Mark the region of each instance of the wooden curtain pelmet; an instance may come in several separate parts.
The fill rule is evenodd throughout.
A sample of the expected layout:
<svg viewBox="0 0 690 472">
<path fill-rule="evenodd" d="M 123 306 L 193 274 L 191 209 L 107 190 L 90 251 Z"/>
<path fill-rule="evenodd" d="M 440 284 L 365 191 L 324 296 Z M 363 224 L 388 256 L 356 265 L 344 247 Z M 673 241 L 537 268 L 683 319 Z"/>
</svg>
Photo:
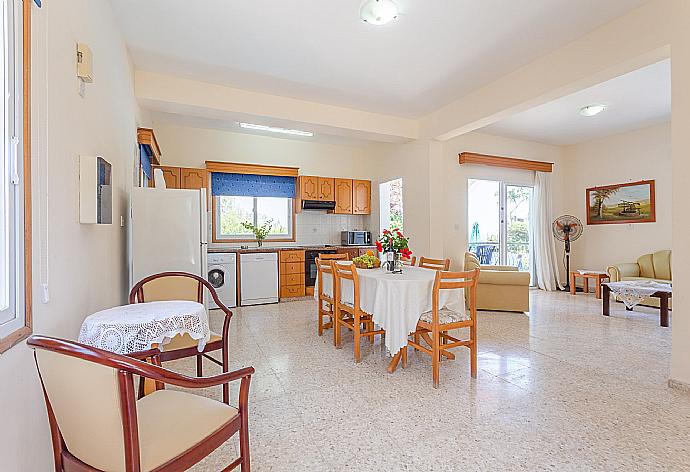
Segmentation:
<svg viewBox="0 0 690 472">
<path fill-rule="evenodd" d="M 476 164 L 507 168 L 546 172 L 552 172 L 554 163 L 516 158 L 502 157 L 468 152 L 464 152 L 459 155 L 459 164 Z"/>
<path fill-rule="evenodd" d="M 24 212 L 24 305 L 25 309 L 24 320 L 24 326 L 18 329 L 0 340 L 0 353 L 4 352 L 30 335 L 32 331 L 32 244 L 31 167 L 31 24 L 31 12 L 32 2 L 24 1 L 22 13 L 23 28 L 22 43 L 22 67 L 23 83 L 22 87 L 23 99 L 23 186 Z"/>
<path fill-rule="evenodd" d="M 261 175 L 282 176 L 297 177 L 300 168 L 290 167 L 250 164 L 210 161 L 206 161 L 206 167 L 207 171 L 212 172 Z"/>
</svg>

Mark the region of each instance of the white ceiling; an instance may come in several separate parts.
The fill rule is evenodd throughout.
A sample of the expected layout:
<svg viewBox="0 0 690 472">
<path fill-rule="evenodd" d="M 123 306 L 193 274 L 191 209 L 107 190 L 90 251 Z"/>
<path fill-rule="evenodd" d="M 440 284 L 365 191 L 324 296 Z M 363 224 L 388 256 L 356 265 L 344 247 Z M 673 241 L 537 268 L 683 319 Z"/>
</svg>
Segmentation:
<svg viewBox="0 0 690 472">
<path fill-rule="evenodd" d="M 432 0 L 396 0 L 402 10 L 399 18 L 386 26 L 376 27 L 362 22 L 357 15 L 363 0 L 207 0 L 192 2 L 185 0 L 110 0 L 137 68 L 285 96 L 403 116 L 419 117 L 571 41 L 642 4 L 645 0 Z"/>
<path fill-rule="evenodd" d="M 671 70 L 670 60 L 665 60 L 613 79 L 515 115 L 481 129 L 480 132 L 558 145 L 568 145 L 665 122 L 671 120 Z M 579 114 L 580 108 L 593 103 L 607 104 L 607 109 L 598 115 L 591 117 L 586 117 Z"/>
</svg>

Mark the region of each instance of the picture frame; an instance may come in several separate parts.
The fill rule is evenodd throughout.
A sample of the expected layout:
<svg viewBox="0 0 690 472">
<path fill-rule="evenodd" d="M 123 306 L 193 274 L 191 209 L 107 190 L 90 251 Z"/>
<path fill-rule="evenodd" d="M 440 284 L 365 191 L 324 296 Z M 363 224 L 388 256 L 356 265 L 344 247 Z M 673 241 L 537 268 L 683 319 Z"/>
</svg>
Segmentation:
<svg viewBox="0 0 690 472">
<path fill-rule="evenodd" d="M 656 222 L 655 180 L 642 180 L 633 182 L 603 186 L 586 188 L 587 225 L 608 224 L 623 224 Z"/>
</svg>

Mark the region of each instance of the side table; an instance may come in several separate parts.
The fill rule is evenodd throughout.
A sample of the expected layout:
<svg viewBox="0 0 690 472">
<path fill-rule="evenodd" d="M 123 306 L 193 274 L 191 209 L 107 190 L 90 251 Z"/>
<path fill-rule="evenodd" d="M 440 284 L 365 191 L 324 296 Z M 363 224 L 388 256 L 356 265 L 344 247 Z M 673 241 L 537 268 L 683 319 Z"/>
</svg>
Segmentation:
<svg viewBox="0 0 690 472">
<path fill-rule="evenodd" d="M 577 271 L 570 271 L 570 293 L 575 296 L 576 292 L 576 283 L 578 278 L 583 278 L 583 291 L 588 294 L 589 290 L 589 280 L 592 279 L 595 284 L 595 294 L 597 299 L 602 299 L 602 282 L 611 280 L 608 274 L 596 272 L 588 273 L 581 273 Z"/>
</svg>

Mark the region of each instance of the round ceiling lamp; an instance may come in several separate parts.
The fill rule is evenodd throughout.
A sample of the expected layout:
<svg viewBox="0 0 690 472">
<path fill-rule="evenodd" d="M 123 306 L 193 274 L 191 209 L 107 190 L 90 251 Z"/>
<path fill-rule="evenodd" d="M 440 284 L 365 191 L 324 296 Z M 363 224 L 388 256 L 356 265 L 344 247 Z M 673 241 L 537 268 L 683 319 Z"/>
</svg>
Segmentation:
<svg viewBox="0 0 690 472">
<path fill-rule="evenodd" d="M 362 6 L 360 12 L 361 19 L 366 22 L 377 26 L 386 24 L 398 17 L 398 6 L 391 0 L 367 0 Z"/>
<path fill-rule="evenodd" d="M 589 117 L 597 115 L 602 112 L 606 109 L 606 105 L 600 104 L 592 104 L 581 108 L 579 112 L 581 115 Z"/>
</svg>

